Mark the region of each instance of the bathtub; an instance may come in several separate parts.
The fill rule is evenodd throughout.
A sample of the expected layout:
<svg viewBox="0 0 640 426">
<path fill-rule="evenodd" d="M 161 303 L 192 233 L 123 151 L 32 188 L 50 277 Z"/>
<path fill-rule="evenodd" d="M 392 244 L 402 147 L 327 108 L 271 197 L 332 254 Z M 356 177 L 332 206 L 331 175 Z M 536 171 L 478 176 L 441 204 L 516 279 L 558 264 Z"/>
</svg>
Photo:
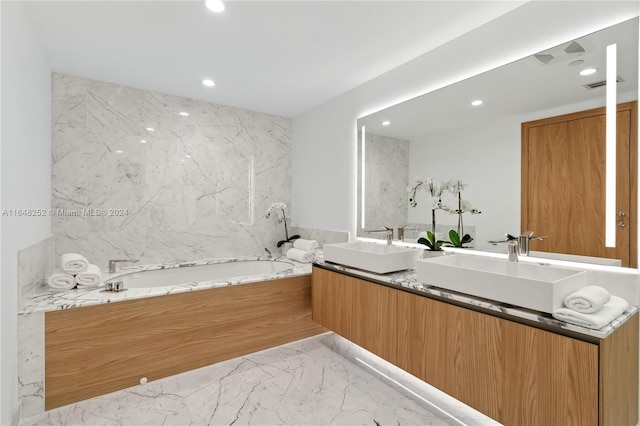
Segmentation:
<svg viewBox="0 0 640 426">
<path fill-rule="evenodd" d="M 198 282 L 227 280 L 234 281 L 239 278 L 246 277 L 278 274 L 293 271 L 295 264 L 286 261 L 274 260 L 240 260 L 202 265 L 187 264 L 166 268 L 122 273 L 109 278 L 105 282 L 122 281 L 124 288 L 146 288 L 163 287 Z"/>
</svg>

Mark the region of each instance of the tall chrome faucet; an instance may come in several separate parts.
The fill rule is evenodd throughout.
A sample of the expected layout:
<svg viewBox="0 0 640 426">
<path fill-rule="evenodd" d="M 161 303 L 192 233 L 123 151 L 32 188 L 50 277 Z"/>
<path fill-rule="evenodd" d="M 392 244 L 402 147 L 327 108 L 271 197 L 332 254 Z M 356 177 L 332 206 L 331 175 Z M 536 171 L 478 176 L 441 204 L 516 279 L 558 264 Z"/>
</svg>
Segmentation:
<svg viewBox="0 0 640 426">
<path fill-rule="evenodd" d="M 518 254 L 521 255 L 528 256 L 530 251 L 530 241 L 535 240 L 542 240 L 547 238 L 547 236 L 541 236 L 533 237 L 534 231 L 526 231 L 518 237 Z"/>
<path fill-rule="evenodd" d="M 377 230 L 367 230 L 364 232 L 370 233 L 374 233 L 385 232 L 386 234 L 387 245 L 392 245 L 394 233 L 394 229 L 383 225 L 383 229 Z"/>
<path fill-rule="evenodd" d="M 487 241 L 494 245 L 500 244 L 502 243 L 506 243 L 508 247 L 508 262 L 518 262 L 518 245 L 519 237 L 512 236 L 511 234 L 505 234 L 505 240 L 499 240 Z"/>
</svg>

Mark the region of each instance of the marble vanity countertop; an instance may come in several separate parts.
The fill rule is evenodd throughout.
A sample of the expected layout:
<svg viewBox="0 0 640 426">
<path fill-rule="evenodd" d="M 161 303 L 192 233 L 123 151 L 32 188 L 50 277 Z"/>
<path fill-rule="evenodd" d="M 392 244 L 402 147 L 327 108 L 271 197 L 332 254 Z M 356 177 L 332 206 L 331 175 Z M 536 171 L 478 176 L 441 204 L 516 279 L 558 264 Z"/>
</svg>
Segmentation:
<svg viewBox="0 0 640 426">
<path fill-rule="evenodd" d="M 458 305 L 479 308 L 486 311 L 493 311 L 503 317 L 540 324 L 543 329 L 560 331 L 564 330 L 574 334 L 592 338 L 604 339 L 623 324 L 638 311 L 638 307 L 630 305 L 626 311 L 608 325 L 598 330 L 591 329 L 568 323 L 555 319 L 549 314 L 477 297 L 444 289 L 429 285 L 425 285 L 418 281 L 415 269 L 385 274 L 378 274 L 324 261 L 321 256 L 315 259 L 315 264 L 326 269 L 332 270 L 393 287 L 408 290 L 416 294 L 422 294 L 427 297 L 432 296 L 439 299 L 447 299 Z"/>
<path fill-rule="evenodd" d="M 141 288 L 130 288 L 122 292 L 105 292 L 102 286 L 91 289 L 75 289 L 63 291 L 53 291 L 45 284 L 36 295 L 22 300 L 20 314 L 27 314 L 35 312 L 43 312 L 74 308 L 135 299 L 195 291 L 227 286 L 245 284 L 311 274 L 311 263 L 301 263 L 285 257 L 269 259 L 263 256 L 248 256 L 244 257 L 237 257 L 206 259 L 195 261 L 174 263 L 122 266 L 117 274 L 108 274 L 103 271 L 103 282 L 115 276 L 125 273 L 178 268 L 188 266 L 198 266 L 232 262 L 249 261 L 260 261 L 275 260 L 292 264 L 293 268 L 282 272 L 234 277 L 229 279 L 193 282 L 170 286 Z"/>
</svg>

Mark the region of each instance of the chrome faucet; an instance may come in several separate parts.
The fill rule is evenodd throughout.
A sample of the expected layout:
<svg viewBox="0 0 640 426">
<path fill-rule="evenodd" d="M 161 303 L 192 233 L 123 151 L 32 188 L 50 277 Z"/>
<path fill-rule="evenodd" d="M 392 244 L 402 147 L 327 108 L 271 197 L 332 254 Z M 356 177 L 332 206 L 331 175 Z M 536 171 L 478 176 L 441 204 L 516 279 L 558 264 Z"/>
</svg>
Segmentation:
<svg viewBox="0 0 640 426">
<path fill-rule="evenodd" d="M 505 240 L 501 240 L 487 241 L 491 244 L 495 245 L 503 243 L 506 243 L 508 247 L 508 262 L 518 262 L 518 245 L 519 237 L 516 237 L 509 234 L 505 234 Z"/>
<path fill-rule="evenodd" d="M 518 254 L 521 255 L 528 256 L 530 251 L 530 241 L 535 240 L 542 240 L 547 238 L 547 236 L 541 236 L 533 237 L 534 231 L 526 231 L 518 237 Z"/>
<path fill-rule="evenodd" d="M 111 274 L 115 274 L 117 271 L 117 263 L 122 263 L 127 262 L 134 263 L 138 262 L 138 259 L 113 259 L 108 261 L 108 272 Z"/>
<path fill-rule="evenodd" d="M 377 233 L 384 232 L 386 233 L 387 245 L 392 245 L 394 232 L 394 229 L 389 227 L 383 226 L 383 229 L 377 230 L 365 230 L 365 232 L 370 233 Z"/>
<path fill-rule="evenodd" d="M 397 230 L 397 238 L 398 240 L 403 242 L 405 237 L 405 232 L 408 231 L 416 231 L 420 229 L 414 228 L 410 228 L 406 227 L 409 225 L 404 225 L 406 226 L 398 227 Z"/>
</svg>

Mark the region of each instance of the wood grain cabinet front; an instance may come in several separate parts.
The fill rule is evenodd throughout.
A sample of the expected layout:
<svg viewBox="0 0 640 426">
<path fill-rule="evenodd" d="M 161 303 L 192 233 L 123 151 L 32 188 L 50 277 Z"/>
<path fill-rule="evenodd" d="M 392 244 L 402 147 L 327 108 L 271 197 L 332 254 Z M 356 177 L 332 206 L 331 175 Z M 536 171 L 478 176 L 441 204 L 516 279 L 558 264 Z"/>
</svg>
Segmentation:
<svg viewBox="0 0 640 426">
<path fill-rule="evenodd" d="M 301 339 L 327 331 L 311 320 L 311 278 L 303 276 L 239 285 L 49 312 L 45 316 L 45 410 L 139 384 L 142 379 L 153 380 Z"/>
<path fill-rule="evenodd" d="M 397 351 L 396 344 L 397 315 L 395 299 L 398 292 L 390 288 L 371 283 L 364 280 L 358 279 L 316 268 L 312 276 L 312 288 L 313 320 L 362 347 L 395 364 Z"/>
<path fill-rule="evenodd" d="M 638 314 L 607 338 L 594 344 L 480 312 L 316 267 L 312 276 L 312 300 L 314 320 L 470 406 L 506 425 L 636 425 L 638 417 Z M 377 317 L 363 317 L 362 309 L 379 312 Z"/>
</svg>

